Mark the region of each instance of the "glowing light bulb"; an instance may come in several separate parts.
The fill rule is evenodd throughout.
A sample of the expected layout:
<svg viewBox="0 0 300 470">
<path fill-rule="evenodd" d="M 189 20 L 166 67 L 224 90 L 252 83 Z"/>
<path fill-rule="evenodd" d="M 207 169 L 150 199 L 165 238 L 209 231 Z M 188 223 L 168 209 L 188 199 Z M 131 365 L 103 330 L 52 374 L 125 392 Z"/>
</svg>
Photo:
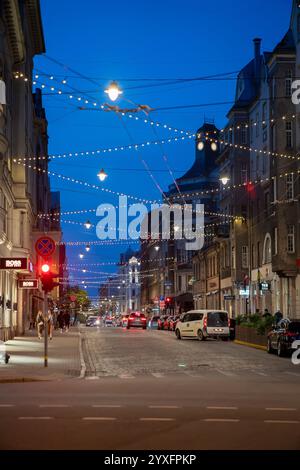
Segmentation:
<svg viewBox="0 0 300 470">
<path fill-rule="evenodd" d="M 108 88 L 108 89 L 105 90 L 105 93 L 108 94 L 109 97 L 111 101 L 115 102 L 118 98 L 123 92 L 119 87 L 117 83 L 118 82 L 112 81 L 114 82 L 111 82 Z"/>
<path fill-rule="evenodd" d="M 105 181 L 105 180 L 107 177 L 108 176 L 104 170 L 105 169 L 101 169 L 101 171 L 97 174 L 99 175 L 97 175 L 101 182 Z"/>
</svg>

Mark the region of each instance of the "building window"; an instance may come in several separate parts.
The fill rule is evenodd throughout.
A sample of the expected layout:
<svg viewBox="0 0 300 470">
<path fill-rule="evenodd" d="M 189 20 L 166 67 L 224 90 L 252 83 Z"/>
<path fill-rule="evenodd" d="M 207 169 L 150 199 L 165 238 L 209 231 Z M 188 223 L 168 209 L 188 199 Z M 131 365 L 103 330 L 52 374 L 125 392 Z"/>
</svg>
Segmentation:
<svg viewBox="0 0 300 470">
<path fill-rule="evenodd" d="M 276 202 L 277 200 L 277 178 L 275 175 L 273 178 L 273 202 Z"/>
<path fill-rule="evenodd" d="M 241 184 L 246 184 L 248 181 L 248 169 L 246 164 L 245 164 L 241 166 Z"/>
<path fill-rule="evenodd" d="M 277 78 L 273 77 L 272 82 L 272 98 L 275 99 L 276 97 L 276 79 Z"/>
<path fill-rule="evenodd" d="M 250 140 L 251 144 L 253 142 L 254 130 L 254 120 L 252 119 L 250 123 Z"/>
<path fill-rule="evenodd" d="M 242 268 L 245 269 L 249 267 L 248 250 L 248 246 L 242 246 Z"/>
<path fill-rule="evenodd" d="M 278 229 L 276 226 L 274 229 L 274 255 L 276 256 L 278 253 Z"/>
<path fill-rule="evenodd" d="M 182 289 L 182 276 L 178 276 L 178 290 L 181 291 Z"/>
<path fill-rule="evenodd" d="M 286 199 L 289 200 L 293 200 L 294 198 L 294 176 L 293 174 L 290 174 L 286 175 Z"/>
<path fill-rule="evenodd" d="M 289 70 L 286 72 L 285 85 L 285 93 L 286 97 L 291 97 L 292 95 L 292 74 L 291 70 Z"/>
<path fill-rule="evenodd" d="M 251 255 L 252 261 L 252 268 L 255 268 L 256 264 L 255 263 L 255 246 L 256 245 L 252 244 L 252 251 Z"/>
<path fill-rule="evenodd" d="M 293 225 L 288 225 L 287 242 L 287 252 L 290 253 L 294 253 L 295 251 L 295 226 Z"/>
<path fill-rule="evenodd" d="M 243 145 L 247 144 L 247 128 L 243 126 L 241 130 L 241 144 Z"/>
<path fill-rule="evenodd" d="M 260 242 L 257 242 L 257 267 L 259 267 L 261 263 L 260 252 Z"/>
<path fill-rule="evenodd" d="M 270 199 L 270 195 L 269 191 L 265 193 L 265 216 L 269 217 L 271 210 Z"/>
<path fill-rule="evenodd" d="M 263 127 L 266 127 L 267 113 L 267 104 L 268 103 L 264 102 L 262 108 L 262 123 Z"/>
<path fill-rule="evenodd" d="M 232 269 L 235 269 L 236 267 L 235 251 L 235 247 L 232 247 L 231 256 L 231 261 Z"/>
<path fill-rule="evenodd" d="M 271 142 L 272 146 L 272 151 L 275 152 L 276 150 L 276 125 L 273 125 L 271 129 L 272 134 L 272 138 Z"/>
<path fill-rule="evenodd" d="M 267 234 L 265 238 L 264 246 L 263 263 L 266 264 L 271 263 L 272 259 L 271 240 L 271 238 L 269 234 Z"/>
<path fill-rule="evenodd" d="M 293 146 L 293 138 L 292 123 L 291 121 L 287 121 L 286 124 L 286 147 L 288 148 L 292 148 Z"/>
</svg>

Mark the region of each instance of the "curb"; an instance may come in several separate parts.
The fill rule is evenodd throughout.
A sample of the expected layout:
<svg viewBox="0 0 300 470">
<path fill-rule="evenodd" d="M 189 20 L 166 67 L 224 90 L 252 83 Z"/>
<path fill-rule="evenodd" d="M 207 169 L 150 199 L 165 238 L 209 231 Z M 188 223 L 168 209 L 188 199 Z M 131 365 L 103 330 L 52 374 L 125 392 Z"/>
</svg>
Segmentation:
<svg viewBox="0 0 300 470">
<path fill-rule="evenodd" d="M 27 377 L 29 378 L 24 377 L 21 377 L 17 378 L 6 378 L 0 379 L 0 384 L 6 384 L 13 383 L 11 384 L 18 383 L 24 383 L 41 382 L 47 382 L 51 380 L 47 379 L 37 378 L 33 378 Z"/>
<path fill-rule="evenodd" d="M 260 350 L 265 351 L 267 351 L 267 347 L 265 346 L 259 345 L 252 343 L 247 342 L 239 340 L 234 340 L 234 343 L 240 345 L 249 347 Z"/>
</svg>

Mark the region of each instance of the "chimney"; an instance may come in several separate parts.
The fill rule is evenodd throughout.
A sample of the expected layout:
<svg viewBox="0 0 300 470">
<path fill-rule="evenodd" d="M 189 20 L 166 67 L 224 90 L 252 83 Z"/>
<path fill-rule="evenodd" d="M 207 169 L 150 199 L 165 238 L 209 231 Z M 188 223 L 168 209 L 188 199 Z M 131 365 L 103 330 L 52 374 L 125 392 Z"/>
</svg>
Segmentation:
<svg viewBox="0 0 300 470">
<path fill-rule="evenodd" d="M 261 55 L 261 44 L 262 40 L 260 38 L 256 38 L 253 40 L 254 44 L 254 51 L 255 69 L 255 75 L 256 79 L 259 79 L 260 73 Z"/>
</svg>

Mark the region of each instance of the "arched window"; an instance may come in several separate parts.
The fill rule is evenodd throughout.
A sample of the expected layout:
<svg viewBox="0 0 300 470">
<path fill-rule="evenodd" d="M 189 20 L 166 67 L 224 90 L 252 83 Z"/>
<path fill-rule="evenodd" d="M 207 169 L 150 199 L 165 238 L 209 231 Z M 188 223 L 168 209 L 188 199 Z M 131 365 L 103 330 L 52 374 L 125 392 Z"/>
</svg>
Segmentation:
<svg viewBox="0 0 300 470">
<path fill-rule="evenodd" d="M 266 264 L 271 263 L 272 259 L 272 249 L 271 238 L 270 234 L 267 234 L 265 238 L 264 244 L 263 259 L 263 264 Z"/>
</svg>

